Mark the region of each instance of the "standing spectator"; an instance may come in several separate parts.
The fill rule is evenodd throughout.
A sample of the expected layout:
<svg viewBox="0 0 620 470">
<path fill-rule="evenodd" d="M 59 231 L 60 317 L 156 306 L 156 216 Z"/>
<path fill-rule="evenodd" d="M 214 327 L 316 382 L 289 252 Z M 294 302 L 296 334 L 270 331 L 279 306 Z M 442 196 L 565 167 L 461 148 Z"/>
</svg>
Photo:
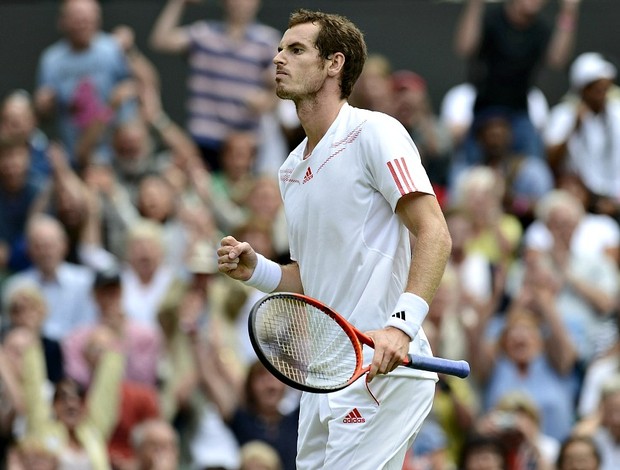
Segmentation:
<svg viewBox="0 0 620 470">
<path fill-rule="evenodd" d="M 76 327 L 93 323 L 97 315 L 91 293 L 93 273 L 89 268 L 65 261 L 68 246 L 67 237 L 59 221 L 51 216 L 43 214 L 36 214 L 29 220 L 26 232 L 28 250 L 33 266 L 8 278 L 6 289 L 12 281 L 29 280 L 35 283 L 41 290 L 48 306 L 48 314 L 43 325 L 43 333 L 51 338 L 60 340 Z"/>
<path fill-rule="evenodd" d="M 485 0 L 466 0 L 454 37 L 454 43 L 457 54 L 472 61 L 470 75 L 477 92 L 474 110 L 474 125 L 478 115 L 488 109 L 501 108 L 508 112 L 514 136 L 515 151 L 544 159 L 544 152 L 541 138 L 528 116 L 528 92 L 534 83 L 540 66 L 545 64 L 559 70 L 565 65 L 572 53 L 580 0 L 562 0 L 553 31 L 541 14 L 547 0 L 508 0 L 487 9 Z M 463 158 L 470 163 L 479 162 L 479 153 L 471 133 L 465 145 Z"/>
<path fill-rule="evenodd" d="M 548 124 L 544 134 L 550 164 L 558 176 L 567 171 L 575 173 L 579 176 L 594 199 L 593 208 L 596 212 L 609 214 L 620 221 L 620 144 L 620 104 L 617 100 L 609 98 L 609 93 L 617 74 L 616 67 L 600 54 L 591 52 L 580 55 L 573 63 L 570 70 L 571 93 L 567 99 L 552 108 Z"/>
<path fill-rule="evenodd" d="M 187 26 L 179 26 L 185 6 L 194 0 L 168 0 L 154 26 L 150 39 L 151 46 L 158 51 L 177 54 L 188 53 L 189 72 L 188 85 L 189 100 L 187 104 L 188 120 L 187 128 L 201 150 L 205 162 L 211 170 L 219 169 L 219 154 L 223 143 L 230 131 L 241 130 L 258 133 L 261 115 L 268 110 L 273 110 L 276 104 L 274 89 L 272 58 L 280 39 L 280 32 L 257 21 L 257 15 L 262 0 L 223 0 L 224 19 L 220 21 L 202 20 Z"/>
<path fill-rule="evenodd" d="M 35 107 L 42 117 L 52 119 L 57 125 L 59 138 L 68 150 L 73 167 L 77 165 L 76 146 L 81 132 L 97 121 L 108 122 L 112 119 L 123 121 L 134 115 L 136 111 L 134 86 L 126 60 L 118 42 L 113 36 L 100 30 L 101 22 L 101 8 L 97 0 L 63 0 L 60 5 L 58 26 L 63 37 L 45 49 L 39 58 Z M 109 149 L 106 135 L 99 143 L 100 158 L 109 159 Z"/>
</svg>

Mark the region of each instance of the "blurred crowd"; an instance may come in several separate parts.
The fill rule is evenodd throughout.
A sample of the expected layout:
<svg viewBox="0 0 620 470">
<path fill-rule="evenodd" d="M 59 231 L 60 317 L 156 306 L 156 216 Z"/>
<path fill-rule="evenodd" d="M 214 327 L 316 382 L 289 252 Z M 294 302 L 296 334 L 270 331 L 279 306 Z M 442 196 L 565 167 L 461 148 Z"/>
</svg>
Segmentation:
<svg viewBox="0 0 620 470">
<path fill-rule="evenodd" d="M 40 53 L 34 90 L 11 90 L 0 102 L 0 332 L 0 468 L 67 470 L 294 470 L 299 394 L 278 381 L 258 362 L 246 332 L 249 310 L 263 294 L 217 273 L 216 249 L 222 236 L 230 233 L 274 261 L 289 261 L 287 230 L 278 188 L 277 168 L 304 137 L 292 103 L 275 98 L 272 61 L 282 32 L 257 20 L 261 0 L 222 0 L 222 16 L 182 25 L 185 8 L 197 0 L 166 0 L 150 32 L 148 54 L 138 48 L 130 24 L 102 31 L 102 10 L 97 0 L 62 0 L 58 12 L 59 39 Z M 405 462 L 405 470 L 609 470 L 620 468 L 620 97 L 616 66 L 597 50 L 575 54 L 580 0 L 561 0 L 551 24 L 540 15 L 546 0 L 507 0 L 502 3 L 464 0 L 454 36 L 455 52 L 468 63 L 468 76 L 457 79 L 435 110 L 430 98 L 431 85 L 413 68 L 394 70 L 387 54 L 372 50 L 349 100 L 352 105 L 390 114 L 410 132 L 443 208 L 453 241 L 451 258 L 424 325 L 436 356 L 470 361 L 470 378 L 439 377 L 434 407 Z M 174 122 L 163 107 L 159 72 L 146 55 L 182 54 L 187 62 L 187 121 Z M 550 103 L 535 82 L 541 66 L 567 70 L 570 86 L 558 102 Z"/>
</svg>

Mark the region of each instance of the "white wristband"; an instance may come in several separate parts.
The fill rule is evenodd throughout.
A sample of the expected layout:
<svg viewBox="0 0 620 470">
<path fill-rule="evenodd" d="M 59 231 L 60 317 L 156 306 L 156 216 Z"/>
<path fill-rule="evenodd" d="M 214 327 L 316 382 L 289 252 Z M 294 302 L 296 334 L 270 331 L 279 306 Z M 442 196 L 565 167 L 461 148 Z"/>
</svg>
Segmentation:
<svg viewBox="0 0 620 470">
<path fill-rule="evenodd" d="M 251 277 L 247 281 L 243 281 L 246 285 L 256 288 L 264 292 L 269 293 L 274 291 L 280 283 L 282 276 L 282 271 L 280 265 L 266 258 L 262 254 L 257 254 L 258 259 L 257 264 Z"/>
<path fill-rule="evenodd" d="M 417 295 L 409 292 L 404 292 L 400 297 L 393 311 L 394 312 L 388 320 L 385 326 L 390 326 L 399 329 L 405 333 L 413 340 L 417 334 L 425 317 L 428 313 L 429 307 L 426 301 Z"/>
</svg>

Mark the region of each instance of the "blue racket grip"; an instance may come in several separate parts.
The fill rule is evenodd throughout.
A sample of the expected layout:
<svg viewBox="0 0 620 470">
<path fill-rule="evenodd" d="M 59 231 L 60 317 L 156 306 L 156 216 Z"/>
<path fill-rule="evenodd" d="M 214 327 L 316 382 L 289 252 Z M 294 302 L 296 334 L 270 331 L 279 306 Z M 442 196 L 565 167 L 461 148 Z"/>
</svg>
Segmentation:
<svg viewBox="0 0 620 470">
<path fill-rule="evenodd" d="M 465 378 L 469 376 L 470 372 L 470 365 L 465 360 L 451 360 L 443 358 L 416 355 L 408 354 L 409 362 L 404 364 L 405 366 L 416 369 L 451 375 L 461 378 Z"/>
</svg>

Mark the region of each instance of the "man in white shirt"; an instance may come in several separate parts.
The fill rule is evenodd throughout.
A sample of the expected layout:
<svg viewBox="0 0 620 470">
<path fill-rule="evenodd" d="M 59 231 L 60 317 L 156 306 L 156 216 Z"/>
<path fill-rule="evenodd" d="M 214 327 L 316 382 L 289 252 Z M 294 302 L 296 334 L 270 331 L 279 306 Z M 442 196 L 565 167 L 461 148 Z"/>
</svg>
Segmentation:
<svg viewBox="0 0 620 470">
<path fill-rule="evenodd" d="M 220 271 L 266 292 L 281 291 L 304 293 L 329 305 L 374 339 L 375 351 L 364 351 L 371 366 L 368 376 L 343 390 L 328 394 L 303 394 L 301 399 L 297 469 L 346 468 L 401 469 L 405 455 L 432 406 L 436 374 L 397 367 L 409 352 L 430 356 L 431 350 L 421 325 L 447 264 L 451 242 L 444 218 L 416 148 L 405 128 L 389 115 L 351 107 L 346 101 L 363 67 L 367 52 L 362 33 L 346 17 L 301 9 L 292 15 L 276 56 L 276 93 L 280 98 L 292 100 L 307 137 L 293 150 L 278 172 L 287 220 L 292 264 L 281 266 L 257 254 L 248 243 L 225 236 L 218 251 Z M 345 417 L 354 409 L 358 419 L 353 423 Z M 413 248 L 410 243 L 412 234 L 416 237 Z"/>
</svg>

